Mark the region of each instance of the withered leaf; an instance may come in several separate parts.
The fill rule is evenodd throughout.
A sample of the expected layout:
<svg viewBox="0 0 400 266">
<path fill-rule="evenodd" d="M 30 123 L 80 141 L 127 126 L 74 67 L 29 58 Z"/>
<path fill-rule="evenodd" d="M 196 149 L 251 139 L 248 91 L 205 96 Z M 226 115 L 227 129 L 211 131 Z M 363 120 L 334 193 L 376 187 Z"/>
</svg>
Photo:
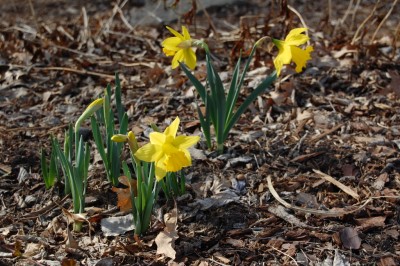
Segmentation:
<svg viewBox="0 0 400 266">
<path fill-rule="evenodd" d="M 359 236 L 357 231 L 353 228 L 349 227 L 346 227 L 340 231 L 340 238 L 342 243 L 345 248 L 352 249 L 359 249 L 361 245 L 361 240 Z"/>
<path fill-rule="evenodd" d="M 117 205 L 123 213 L 124 212 L 128 212 L 132 209 L 132 205 L 131 188 L 132 186 L 135 197 L 137 194 L 137 181 L 132 179 L 130 183 L 128 179 L 126 176 L 120 176 L 119 178 L 119 182 L 124 185 L 126 186 L 126 188 L 122 188 L 112 187 L 112 191 L 117 193 L 118 201 Z"/>
</svg>

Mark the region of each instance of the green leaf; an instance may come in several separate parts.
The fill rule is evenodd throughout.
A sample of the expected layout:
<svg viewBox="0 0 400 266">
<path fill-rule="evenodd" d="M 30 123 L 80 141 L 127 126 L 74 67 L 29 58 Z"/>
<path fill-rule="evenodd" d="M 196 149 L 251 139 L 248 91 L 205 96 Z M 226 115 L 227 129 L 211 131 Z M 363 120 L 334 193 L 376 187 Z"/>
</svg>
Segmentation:
<svg viewBox="0 0 400 266">
<path fill-rule="evenodd" d="M 231 118 L 227 123 L 224 130 L 224 139 L 225 141 L 231 129 L 240 117 L 248 107 L 257 97 L 259 95 L 267 90 L 275 79 L 277 78 L 276 73 L 277 72 L 274 72 L 261 83 L 256 87 L 240 106 Z"/>
<path fill-rule="evenodd" d="M 192 83 L 200 96 L 203 102 L 205 102 L 207 93 L 206 89 L 201 83 L 190 71 L 186 66 L 186 65 L 180 62 L 179 63 L 182 69 L 186 75 Z"/>
<path fill-rule="evenodd" d="M 228 121 L 231 117 L 233 115 L 233 111 L 235 107 L 238 97 L 240 90 L 240 86 L 238 86 L 239 76 L 239 72 L 241 60 L 240 56 L 233 72 L 232 78 L 227 98 L 227 106 L 226 121 Z"/>
<path fill-rule="evenodd" d="M 43 147 L 41 150 L 41 164 L 42 176 L 45 184 L 45 188 L 48 189 L 50 188 L 49 181 L 48 169 L 46 159 L 45 153 Z"/>
<path fill-rule="evenodd" d="M 109 170 L 110 168 L 110 163 L 106 154 L 106 152 L 104 148 L 104 144 L 100 130 L 97 120 L 93 115 L 91 118 L 91 126 L 94 140 L 98 151 L 103 161 L 104 166 L 106 170 L 109 181 L 111 181 L 110 178 L 111 174 Z"/>
<path fill-rule="evenodd" d="M 121 85 L 118 73 L 115 73 L 115 98 L 117 110 L 118 116 L 119 121 L 122 121 L 124 114 L 124 108 L 122 104 L 121 87 Z"/>
<path fill-rule="evenodd" d="M 223 142 L 223 133 L 225 125 L 226 103 L 225 93 L 224 89 L 223 84 L 218 74 L 215 70 L 212 64 L 211 58 L 209 54 L 210 53 L 206 53 L 207 74 L 207 78 L 209 82 L 211 91 L 211 99 L 213 100 L 213 104 L 214 108 L 210 110 L 214 112 L 215 119 L 214 126 L 216 133 L 217 143 L 219 144 Z"/>
</svg>

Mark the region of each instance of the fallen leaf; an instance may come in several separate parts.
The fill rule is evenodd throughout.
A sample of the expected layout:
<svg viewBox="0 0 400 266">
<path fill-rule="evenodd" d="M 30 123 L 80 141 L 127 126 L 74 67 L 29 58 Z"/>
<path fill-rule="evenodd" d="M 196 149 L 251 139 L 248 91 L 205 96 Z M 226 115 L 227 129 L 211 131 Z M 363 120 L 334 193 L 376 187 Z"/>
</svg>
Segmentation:
<svg viewBox="0 0 400 266">
<path fill-rule="evenodd" d="M 344 255 L 340 253 L 336 248 L 335 250 L 335 254 L 332 266 L 350 266 L 350 264 L 346 259 Z"/>
<path fill-rule="evenodd" d="M 125 176 L 120 176 L 119 178 L 119 182 L 124 185 L 126 186 L 126 188 L 122 188 L 112 187 L 112 191 L 117 193 L 118 201 L 117 206 L 120 208 L 121 212 L 129 212 L 132 208 L 132 206 L 131 187 L 133 188 L 134 194 L 136 197 L 137 193 L 137 181 L 133 179 L 129 182 L 128 178 Z"/>
<path fill-rule="evenodd" d="M 41 244 L 37 243 L 28 243 L 25 249 L 23 256 L 26 257 L 32 257 L 40 253 L 41 249 Z"/>
<path fill-rule="evenodd" d="M 388 257 L 383 257 L 381 258 L 379 263 L 377 264 L 380 266 L 394 266 L 398 265 L 395 261 L 393 257 L 387 256 Z"/>
<path fill-rule="evenodd" d="M 388 173 L 383 173 L 378 176 L 378 177 L 372 185 L 372 187 L 376 189 L 377 190 L 382 190 L 385 184 L 388 180 Z"/>
<path fill-rule="evenodd" d="M 62 207 L 62 211 L 63 213 L 66 217 L 68 221 L 68 225 L 69 224 L 77 222 L 88 222 L 88 220 L 86 218 L 86 213 L 79 213 L 77 214 L 69 212 L 67 209 L 63 208 Z"/>
<path fill-rule="evenodd" d="M 225 264 L 229 264 L 231 262 L 228 258 L 224 257 L 221 253 L 217 252 L 213 254 L 213 258 L 214 257 L 220 261 Z"/>
<path fill-rule="evenodd" d="M 77 265 L 77 261 L 74 259 L 64 258 L 61 262 L 61 266 L 73 266 Z"/>
<path fill-rule="evenodd" d="M 135 227 L 133 223 L 133 215 L 131 214 L 127 214 L 129 215 L 115 217 L 103 218 L 101 221 L 101 228 L 105 236 L 116 236 L 121 235 L 127 232 L 127 231 L 131 231 L 135 229 Z"/>
<path fill-rule="evenodd" d="M 361 245 L 361 240 L 359 236 L 357 231 L 353 228 L 349 227 L 345 227 L 342 231 L 341 229 L 340 233 L 339 233 L 341 241 L 344 247 L 350 249 L 359 249 Z"/>
<path fill-rule="evenodd" d="M 175 206 L 173 210 L 169 213 L 166 213 L 164 216 L 165 227 L 163 231 L 158 234 L 155 240 L 157 247 L 157 254 L 163 254 L 168 257 L 172 259 L 175 259 L 176 253 L 175 248 L 174 250 L 175 244 L 175 240 L 179 238 L 177 231 L 176 232 L 177 226 L 177 220 L 178 216 L 177 207 Z"/>
<path fill-rule="evenodd" d="M 67 235 L 66 248 L 78 249 L 79 248 L 79 244 L 74 238 L 68 227 L 67 228 Z"/>
</svg>

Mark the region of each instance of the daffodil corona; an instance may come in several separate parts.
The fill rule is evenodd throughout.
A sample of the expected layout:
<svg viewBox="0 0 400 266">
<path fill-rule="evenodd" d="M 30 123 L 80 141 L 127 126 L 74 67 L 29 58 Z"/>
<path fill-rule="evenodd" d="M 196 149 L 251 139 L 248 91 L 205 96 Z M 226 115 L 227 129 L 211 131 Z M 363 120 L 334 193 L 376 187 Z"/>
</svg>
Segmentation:
<svg viewBox="0 0 400 266">
<path fill-rule="evenodd" d="M 296 65 L 296 69 L 295 69 L 297 73 L 301 72 L 305 66 L 307 61 L 311 59 L 310 53 L 314 50 L 312 46 L 307 46 L 304 50 L 298 47 L 296 47 L 305 43 L 309 40 L 309 37 L 302 33 L 306 31 L 306 28 L 297 28 L 290 31 L 285 40 L 272 39 L 273 43 L 278 47 L 279 51 L 278 56 L 274 60 L 274 64 L 277 71 L 278 77 L 284 64 L 289 64 L 292 60 Z"/>
<path fill-rule="evenodd" d="M 150 133 L 150 143 L 149 143 L 138 149 L 135 155 L 138 159 L 148 162 L 155 162 L 155 173 L 157 181 L 158 181 L 165 177 L 166 172 L 177 172 L 183 168 L 191 165 L 191 157 L 188 148 L 194 145 L 199 141 L 200 137 L 196 136 L 176 136 L 180 121 L 178 117 L 177 117 L 170 126 L 165 129 L 164 133 L 156 132 Z"/>
<path fill-rule="evenodd" d="M 185 63 L 189 68 L 193 70 L 196 65 L 196 55 L 194 51 L 193 46 L 194 41 L 191 37 L 186 27 L 182 25 L 182 34 L 167 26 L 166 28 L 176 37 L 170 37 L 166 39 L 162 42 L 163 52 L 168 56 L 173 56 L 172 64 L 172 68 L 174 69 L 179 66 L 179 62 Z"/>
</svg>

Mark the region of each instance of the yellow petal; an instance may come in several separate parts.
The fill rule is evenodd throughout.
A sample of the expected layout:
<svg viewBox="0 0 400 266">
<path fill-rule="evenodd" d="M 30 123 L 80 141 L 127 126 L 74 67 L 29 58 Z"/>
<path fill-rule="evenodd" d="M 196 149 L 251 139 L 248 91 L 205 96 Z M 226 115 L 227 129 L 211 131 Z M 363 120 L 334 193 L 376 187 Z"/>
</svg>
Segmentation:
<svg viewBox="0 0 400 266">
<path fill-rule="evenodd" d="M 165 49 L 177 51 L 180 49 L 178 46 L 182 41 L 183 40 L 177 37 L 170 37 L 166 39 L 162 42 L 162 47 L 167 48 Z"/>
<path fill-rule="evenodd" d="M 281 48 L 277 47 L 280 49 L 278 55 L 274 60 L 274 64 L 277 71 L 277 76 L 279 76 L 282 68 L 284 64 L 290 64 L 292 57 L 290 46 L 282 45 Z"/>
<path fill-rule="evenodd" d="M 158 161 L 155 165 L 155 172 L 156 180 L 159 181 L 163 179 L 166 175 L 166 171 L 165 167 L 164 160 L 162 160 Z"/>
<path fill-rule="evenodd" d="M 183 51 L 181 48 L 180 50 L 176 52 L 175 56 L 173 57 L 172 64 L 172 69 L 174 69 L 179 66 L 179 62 L 182 62 L 184 60 L 184 56 Z"/>
<path fill-rule="evenodd" d="M 184 37 L 181 35 L 183 34 L 181 34 L 170 27 L 168 26 L 165 27 L 174 35 L 182 40 L 184 40 Z"/>
<path fill-rule="evenodd" d="M 190 166 L 190 162 L 185 154 L 186 153 L 179 151 L 181 152 L 174 153 L 170 155 L 166 156 L 166 158 L 164 162 L 166 169 L 169 172 L 176 172 L 180 170 L 184 167 Z"/>
<path fill-rule="evenodd" d="M 307 30 L 306 28 L 297 28 L 292 30 L 291 30 L 285 39 L 285 41 L 284 41 L 286 45 L 294 45 L 298 46 L 303 44 L 309 40 L 309 37 L 304 34 L 301 34 Z"/>
<path fill-rule="evenodd" d="M 191 38 L 189 33 L 186 27 L 184 26 L 182 26 L 182 30 L 183 36 L 185 40 L 190 40 Z"/>
<path fill-rule="evenodd" d="M 163 48 L 163 51 L 166 56 L 174 56 L 176 52 L 177 51 L 170 50 L 166 48 Z"/>
<path fill-rule="evenodd" d="M 174 121 L 172 122 L 170 126 L 169 126 L 165 129 L 164 133 L 166 136 L 170 136 L 174 138 L 176 137 L 174 136 L 176 136 L 180 121 L 179 117 L 176 117 Z"/>
<path fill-rule="evenodd" d="M 296 67 L 296 69 L 295 69 L 297 73 L 301 72 L 302 70 L 306 65 L 307 61 L 311 59 L 311 55 L 309 54 L 313 51 L 313 47 L 309 46 L 304 50 L 294 46 L 291 47 L 292 59 L 294 63 L 295 61 Z"/>
<path fill-rule="evenodd" d="M 163 156 L 161 148 L 156 145 L 149 143 L 138 149 L 134 155 L 140 160 L 142 161 L 149 162 L 153 162 L 159 159 L 159 158 Z"/>
<path fill-rule="evenodd" d="M 163 133 L 157 132 L 151 132 L 149 136 L 150 140 L 150 143 L 156 145 L 162 146 L 166 141 L 166 137 Z"/>
<path fill-rule="evenodd" d="M 196 144 L 200 139 L 200 137 L 198 136 L 179 136 L 174 139 L 173 144 L 176 147 L 180 149 L 186 149 Z"/>
<path fill-rule="evenodd" d="M 163 145 L 162 148 L 164 154 L 171 154 L 181 151 L 176 147 L 174 146 L 169 143 L 167 143 Z"/>
<path fill-rule="evenodd" d="M 184 153 L 186 157 L 189 162 L 189 165 L 193 164 L 192 163 L 191 156 L 188 150 L 186 149 L 185 149 L 181 151 L 185 152 Z"/>
<path fill-rule="evenodd" d="M 184 57 L 184 61 L 187 66 L 191 69 L 193 70 L 196 66 L 196 55 L 194 51 L 190 48 L 183 50 Z"/>
</svg>

